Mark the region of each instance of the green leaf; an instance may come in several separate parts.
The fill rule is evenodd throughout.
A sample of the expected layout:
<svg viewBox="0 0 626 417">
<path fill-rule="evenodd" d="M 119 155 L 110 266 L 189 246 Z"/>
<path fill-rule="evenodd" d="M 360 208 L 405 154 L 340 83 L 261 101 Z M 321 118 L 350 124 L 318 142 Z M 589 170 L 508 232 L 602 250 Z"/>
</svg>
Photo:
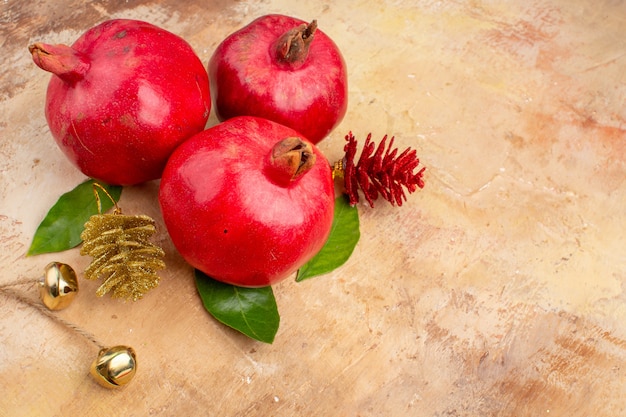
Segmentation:
<svg viewBox="0 0 626 417">
<path fill-rule="evenodd" d="M 325 274 L 330 272 L 342 265 L 349 259 L 360 237 L 358 210 L 354 207 L 350 206 L 348 199 L 344 196 L 340 196 L 335 201 L 335 208 L 333 222 L 329 238 L 318 254 L 299 269 L 296 279 L 299 282 L 312 277 Z"/>
<path fill-rule="evenodd" d="M 98 214 L 98 207 L 93 185 L 94 180 L 87 180 L 68 192 L 62 195 L 49 211 L 37 229 L 30 247 L 28 251 L 27 256 L 53 252 L 58 252 L 73 248 L 81 243 L 80 233 L 84 230 L 84 225 L 92 215 Z M 115 200 L 119 201 L 122 190 L 122 186 L 111 186 L 100 183 Z M 113 201 L 98 189 L 103 213 L 113 207 Z"/>
<path fill-rule="evenodd" d="M 218 321 L 254 339 L 266 343 L 272 343 L 279 327 L 280 318 L 271 286 L 256 288 L 245 288 L 223 283 L 213 279 L 196 269 L 195 274 L 197 288 L 206 310 Z"/>
</svg>

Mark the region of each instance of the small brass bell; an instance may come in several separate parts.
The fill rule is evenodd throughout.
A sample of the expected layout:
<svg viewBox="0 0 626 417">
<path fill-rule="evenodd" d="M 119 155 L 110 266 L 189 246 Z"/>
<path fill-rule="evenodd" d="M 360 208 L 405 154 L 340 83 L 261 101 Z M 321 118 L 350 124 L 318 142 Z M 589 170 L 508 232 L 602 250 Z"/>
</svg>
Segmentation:
<svg viewBox="0 0 626 417">
<path fill-rule="evenodd" d="M 122 346 L 121 345 L 108 348 L 101 349 L 97 357 L 91 365 L 90 373 L 99 384 L 107 388 L 119 388 L 125 385 L 131 381 L 135 374 L 137 365 L 135 352 L 132 347 Z"/>
<path fill-rule="evenodd" d="M 72 267 L 66 264 L 58 262 L 51 262 L 44 268 L 44 275 L 39 282 L 40 296 L 41 300 L 46 307 L 51 310 L 60 310 L 66 308 L 72 301 L 78 289 L 78 281 L 75 272 Z"/>
</svg>

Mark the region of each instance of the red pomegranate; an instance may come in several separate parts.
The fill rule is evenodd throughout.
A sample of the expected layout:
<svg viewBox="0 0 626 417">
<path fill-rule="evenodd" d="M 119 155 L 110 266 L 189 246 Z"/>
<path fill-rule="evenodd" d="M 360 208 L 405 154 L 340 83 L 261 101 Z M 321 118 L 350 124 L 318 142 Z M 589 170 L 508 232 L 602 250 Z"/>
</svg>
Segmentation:
<svg viewBox="0 0 626 417">
<path fill-rule="evenodd" d="M 208 69 L 217 117 L 222 120 L 241 115 L 247 115 L 263 117 L 290 127 L 303 134 L 313 143 L 317 143 L 329 134 L 343 119 L 347 108 L 347 72 L 344 60 L 335 43 L 317 27 L 316 20 L 310 23 L 288 16 L 272 14 L 260 17 L 229 36 L 219 45 L 209 61 Z"/>
<path fill-rule="evenodd" d="M 66 155 L 85 175 L 110 184 L 129 185 L 159 178 L 169 156 L 179 143 L 205 128 L 211 106 L 208 77 L 203 65 L 189 44 L 181 38 L 163 29 L 142 21 L 118 19 L 107 21 L 88 30 L 72 46 L 37 43 L 29 46 L 34 62 L 43 69 L 52 73 L 47 92 L 45 112 L 49 127 L 57 143 Z"/>
<path fill-rule="evenodd" d="M 238 286 L 257 287 L 270 285 L 288 277 L 314 256 L 323 246 L 329 235 L 334 213 L 334 187 L 329 163 L 316 147 L 294 130 L 263 118 L 242 116 L 227 120 L 194 136 L 179 146 L 168 161 L 161 180 L 159 199 L 166 227 L 176 248 L 188 263 L 215 279 Z"/>
</svg>

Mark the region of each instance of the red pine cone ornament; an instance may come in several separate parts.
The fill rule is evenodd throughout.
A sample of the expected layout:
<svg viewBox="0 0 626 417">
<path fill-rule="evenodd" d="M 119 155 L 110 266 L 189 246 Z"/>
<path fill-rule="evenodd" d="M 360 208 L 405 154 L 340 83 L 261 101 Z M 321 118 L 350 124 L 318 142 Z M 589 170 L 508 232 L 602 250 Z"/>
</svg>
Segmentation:
<svg viewBox="0 0 626 417">
<path fill-rule="evenodd" d="M 352 206 L 356 205 L 359 200 L 358 188 L 359 188 L 372 208 L 379 195 L 393 205 L 401 206 L 406 199 L 405 187 L 409 194 L 424 187 L 423 175 L 425 171 L 425 166 L 415 173 L 420 161 L 415 150 L 408 148 L 398 155 L 398 149 L 393 147 L 394 137 L 391 137 L 387 147 L 387 135 L 385 135 L 377 147 L 371 139 L 371 132 L 367 137 L 364 147 L 357 163 L 354 162 L 357 148 L 357 142 L 353 134 L 350 132 L 345 138 L 347 142 L 344 147 L 345 155 L 343 159 L 336 164 L 333 172 L 333 176 L 343 176 L 346 193 Z"/>
</svg>

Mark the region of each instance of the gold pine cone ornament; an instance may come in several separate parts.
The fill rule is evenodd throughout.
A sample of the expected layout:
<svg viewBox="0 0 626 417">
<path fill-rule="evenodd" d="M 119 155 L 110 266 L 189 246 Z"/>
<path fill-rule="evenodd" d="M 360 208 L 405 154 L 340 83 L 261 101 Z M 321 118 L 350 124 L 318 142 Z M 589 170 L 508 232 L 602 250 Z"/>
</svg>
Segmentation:
<svg viewBox="0 0 626 417">
<path fill-rule="evenodd" d="M 158 286 L 160 279 L 156 271 L 166 268 L 162 258 L 166 255 L 162 248 L 148 241 L 156 231 L 155 222 L 151 217 L 144 215 L 123 215 L 115 202 L 115 209 L 113 213 L 92 215 L 86 224 L 81 236 L 83 244 L 79 254 L 92 256 L 93 260 L 84 273 L 86 279 L 94 280 L 102 278 L 103 282 L 96 292 L 99 297 L 111 291 L 112 297 L 137 300 L 142 298 L 145 293 Z M 100 203 L 98 195 L 94 187 L 98 205 L 100 213 Z"/>
</svg>

